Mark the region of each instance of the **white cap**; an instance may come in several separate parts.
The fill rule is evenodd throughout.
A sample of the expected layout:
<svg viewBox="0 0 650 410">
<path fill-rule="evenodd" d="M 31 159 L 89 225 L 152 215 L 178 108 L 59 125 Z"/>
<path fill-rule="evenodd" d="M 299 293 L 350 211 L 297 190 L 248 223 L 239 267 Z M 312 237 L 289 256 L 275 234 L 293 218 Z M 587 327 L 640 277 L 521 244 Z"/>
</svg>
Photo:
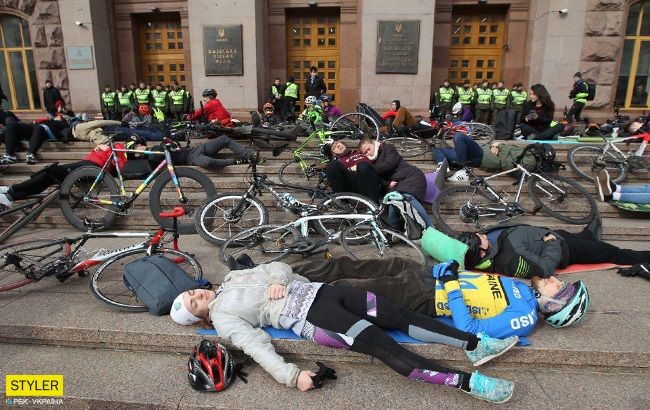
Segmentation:
<svg viewBox="0 0 650 410">
<path fill-rule="evenodd" d="M 170 314 L 171 318 L 177 323 L 186 326 L 195 324 L 201 321 L 201 319 L 192 314 L 187 308 L 184 303 L 184 299 L 183 298 L 184 292 L 177 296 L 173 302 Z"/>
</svg>

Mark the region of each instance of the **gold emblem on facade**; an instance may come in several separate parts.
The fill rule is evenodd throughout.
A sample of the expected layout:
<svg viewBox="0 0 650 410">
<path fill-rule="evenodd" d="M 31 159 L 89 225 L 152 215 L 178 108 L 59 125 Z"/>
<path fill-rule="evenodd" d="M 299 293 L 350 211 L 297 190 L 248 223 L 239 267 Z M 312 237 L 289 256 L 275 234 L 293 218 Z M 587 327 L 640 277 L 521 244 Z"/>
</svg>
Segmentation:
<svg viewBox="0 0 650 410">
<path fill-rule="evenodd" d="M 218 27 L 218 35 L 220 38 L 224 38 L 225 36 L 225 29 L 224 27 L 220 27 L 219 29 Z"/>
<path fill-rule="evenodd" d="M 403 30 L 403 26 L 402 23 L 396 23 L 394 27 L 394 29 L 395 33 L 400 34 L 401 34 Z"/>
</svg>

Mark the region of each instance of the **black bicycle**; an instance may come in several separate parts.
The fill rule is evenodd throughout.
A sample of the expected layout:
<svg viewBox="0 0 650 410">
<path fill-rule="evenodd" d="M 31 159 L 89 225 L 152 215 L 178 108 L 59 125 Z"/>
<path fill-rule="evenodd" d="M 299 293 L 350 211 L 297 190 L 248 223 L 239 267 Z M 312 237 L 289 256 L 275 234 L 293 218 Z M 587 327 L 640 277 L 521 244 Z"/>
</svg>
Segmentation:
<svg viewBox="0 0 650 410">
<path fill-rule="evenodd" d="M 46 193 L 31 196 L 25 200 L 10 207 L 0 210 L 0 218 L 4 221 L 8 221 L 9 225 L 0 233 L 0 243 L 3 243 L 30 222 L 34 220 L 52 203 L 57 200 L 59 196 L 59 189 L 55 188 Z"/>
</svg>

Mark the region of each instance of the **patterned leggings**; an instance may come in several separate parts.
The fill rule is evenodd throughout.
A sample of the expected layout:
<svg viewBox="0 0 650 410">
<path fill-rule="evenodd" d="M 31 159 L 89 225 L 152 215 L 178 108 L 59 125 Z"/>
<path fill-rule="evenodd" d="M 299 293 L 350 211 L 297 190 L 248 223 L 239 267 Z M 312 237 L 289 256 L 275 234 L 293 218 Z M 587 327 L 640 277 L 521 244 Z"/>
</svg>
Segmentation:
<svg viewBox="0 0 650 410">
<path fill-rule="evenodd" d="M 437 321 L 433 318 L 410 311 L 370 292 L 352 287 L 323 285 L 319 291 L 308 313 L 302 336 L 324 346 L 349 350 L 370 355 L 382 361 L 398 373 L 411 379 L 424 381 L 428 383 L 458 387 L 469 382 L 470 374 L 441 366 L 430 360 L 406 349 L 392 339 L 381 329 L 398 329 L 419 340 L 450 345 L 469 350 L 475 349 L 479 340 L 475 335 L 461 331 Z"/>
</svg>

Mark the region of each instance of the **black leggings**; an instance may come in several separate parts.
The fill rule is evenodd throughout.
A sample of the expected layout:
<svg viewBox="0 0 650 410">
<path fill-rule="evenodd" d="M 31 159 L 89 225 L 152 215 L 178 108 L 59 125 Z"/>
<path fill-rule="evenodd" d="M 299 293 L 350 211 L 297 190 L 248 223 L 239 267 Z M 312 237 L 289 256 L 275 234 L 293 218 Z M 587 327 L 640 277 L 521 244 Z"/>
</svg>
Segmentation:
<svg viewBox="0 0 650 410">
<path fill-rule="evenodd" d="M 193 165 L 199 166 L 206 169 L 220 169 L 226 166 L 235 164 L 236 159 L 228 158 L 216 158 L 216 156 L 222 149 L 227 148 L 242 158 L 248 158 L 250 155 L 248 151 L 240 144 L 225 135 L 222 135 L 203 144 L 191 150 L 188 158 L 188 162 Z"/>
<path fill-rule="evenodd" d="M 6 154 L 10 156 L 15 156 L 21 139 L 29 139 L 29 147 L 28 152 L 35 155 L 47 136 L 45 130 L 42 126 L 35 124 L 30 124 L 14 121 L 7 121 L 5 138 L 6 148 Z"/>
<path fill-rule="evenodd" d="M 428 342 L 441 343 L 469 350 L 475 349 L 479 340 L 475 335 L 458 330 L 434 319 L 408 310 L 370 292 L 352 287 L 323 285 L 319 291 L 307 315 L 303 336 L 321 345 L 350 350 L 372 356 L 382 361 L 398 373 L 411 379 L 455 387 L 467 387 L 470 374 L 441 366 L 430 360 L 406 349 L 392 339 L 381 329 L 398 329 L 417 339 Z"/>
<path fill-rule="evenodd" d="M 333 192 L 337 193 L 342 192 L 350 192 L 362 194 L 379 203 L 380 199 L 381 185 L 381 179 L 378 174 L 373 165 L 365 162 L 358 163 L 356 172 L 351 171 L 344 166 L 337 160 L 332 160 L 327 164 L 326 173 L 328 181 Z"/>
<path fill-rule="evenodd" d="M 638 251 L 627 249 L 622 249 L 608 243 L 596 240 L 586 229 L 579 233 L 572 233 L 562 230 L 555 231 L 565 240 L 568 246 L 569 254 L 569 264 L 590 263 L 612 263 L 626 265 L 650 262 L 650 251 Z"/>
<path fill-rule="evenodd" d="M 24 181 L 10 186 L 7 193 L 12 200 L 21 200 L 29 196 L 43 192 L 52 185 L 62 184 L 61 183 L 69 173 L 78 168 L 85 166 L 98 166 L 93 161 L 83 160 L 78 162 L 56 166 L 42 170 L 32 175 L 30 179 Z"/>
<path fill-rule="evenodd" d="M 569 123 L 572 123 L 574 118 L 576 122 L 581 122 L 581 113 L 583 108 L 585 104 L 575 102 L 567 113 L 566 118 Z"/>
</svg>

